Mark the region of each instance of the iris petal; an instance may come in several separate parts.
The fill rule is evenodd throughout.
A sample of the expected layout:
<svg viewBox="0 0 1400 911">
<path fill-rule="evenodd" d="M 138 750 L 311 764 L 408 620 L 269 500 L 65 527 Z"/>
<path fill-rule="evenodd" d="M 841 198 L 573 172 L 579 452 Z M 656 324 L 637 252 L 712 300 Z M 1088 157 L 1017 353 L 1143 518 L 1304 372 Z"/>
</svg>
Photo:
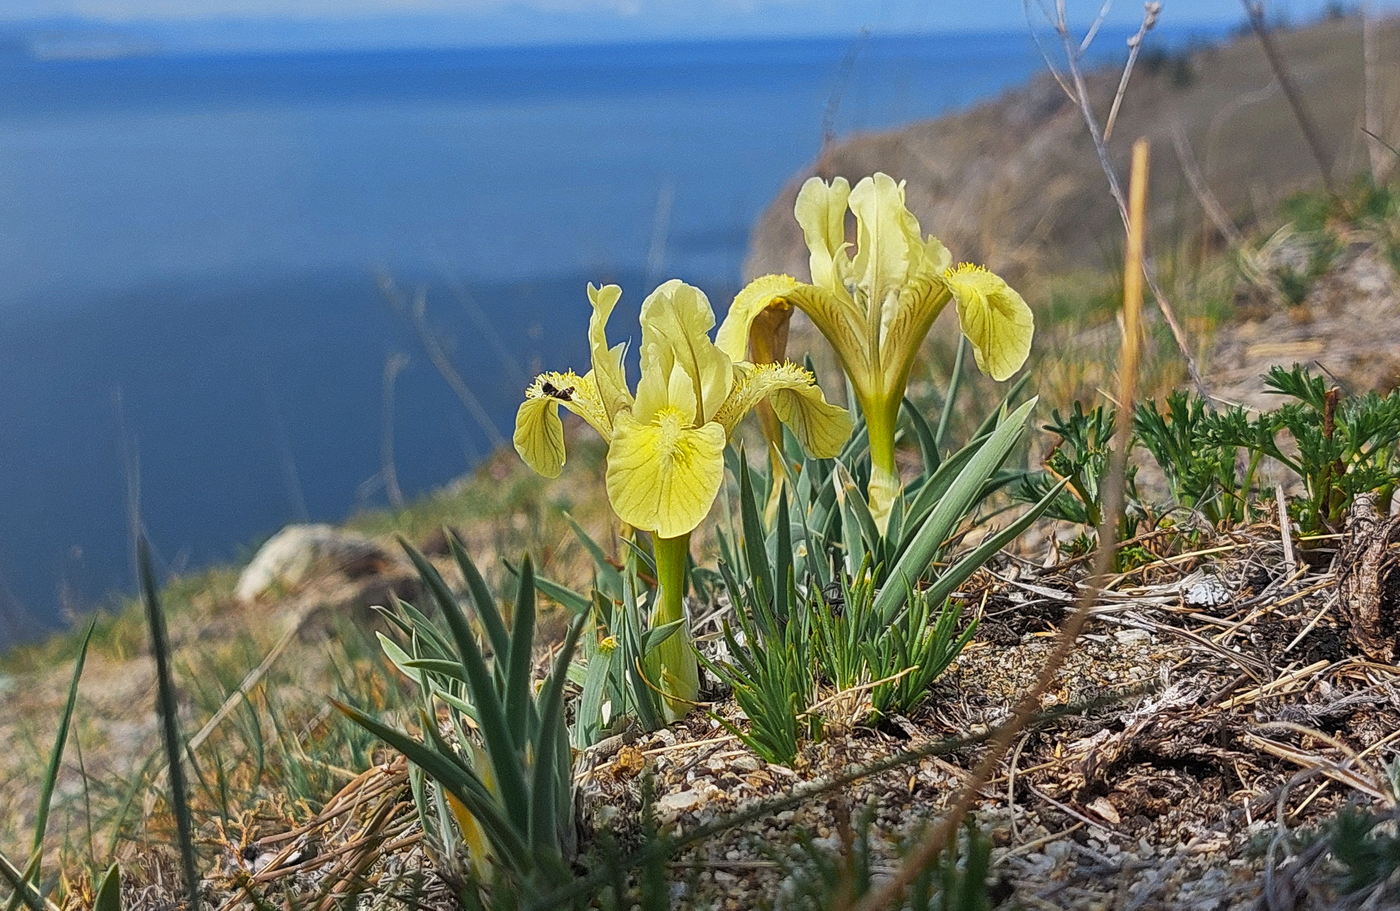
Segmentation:
<svg viewBox="0 0 1400 911">
<path fill-rule="evenodd" d="M 560 474 L 566 458 L 562 424 L 558 414 L 559 402 L 546 397 L 526 398 L 517 411 L 513 440 L 516 451 L 533 470 L 546 477 L 553 478 Z"/>
<path fill-rule="evenodd" d="M 984 268 L 965 264 L 947 274 L 946 281 L 957 303 L 957 310 L 962 330 L 973 347 L 976 363 L 982 371 L 998 381 L 1006 379 L 1021 368 L 1028 356 L 1034 331 L 1034 320 L 1032 312 L 1021 296 L 1002 279 Z"/>
<path fill-rule="evenodd" d="M 785 298 L 785 294 L 801 284 L 789 275 L 769 274 L 755 279 L 747 284 L 734 299 L 716 335 L 715 343 L 734 363 L 747 360 L 750 330 L 755 319 L 768 308 L 775 307 L 790 307 Z"/>
<path fill-rule="evenodd" d="M 759 365 L 743 364 L 736 367 L 736 380 L 734 392 L 715 418 L 731 431 L 745 415 L 761 401 L 770 400 L 779 419 L 787 424 L 807 452 L 817 458 L 830 458 L 837 454 L 849 438 L 853 424 L 850 414 L 843 408 L 826 401 L 811 372 L 796 364 L 787 362 Z"/>
<path fill-rule="evenodd" d="M 626 348 L 625 343 L 609 348 L 606 337 L 606 324 L 621 295 L 621 288 L 616 285 L 607 285 L 599 288 L 589 284 L 588 296 L 593 309 L 589 322 L 588 335 L 594 376 L 599 393 L 599 400 L 610 424 L 612 419 L 620 410 L 631 407 L 633 403 L 632 397 L 627 388 L 623 366 L 623 358 Z"/>
<path fill-rule="evenodd" d="M 728 395 L 732 376 L 732 361 L 708 336 L 716 320 L 708 300 L 700 289 L 674 279 L 662 284 L 646 298 L 641 309 L 643 375 L 639 385 L 635 411 L 640 420 L 647 421 L 666 407 L 681 407 L 694 425 L 705 424 Z M 681 401 L 674 399 L 675 383 L 687 381 L 692 391 Z"/>
<path fill-rule="evenodd" d="M 667 538 L 678 537 L 692 531 L 707 515 L 719 491 L 724 473 L 723 451 L 728 438 L 724 427 L 714 421 L 697 428 L 688 426 L 685 417 L 675 410 L 664 410 L 651 422 L 641 423 L 628 412 L 620 413 L 607 459 L 606 484 L 609 499 L 620 520 Z"/>
<path fill-rule="evenodd" d="M 837 177 L 828 184 L 816 176 L 805 181 L 798 194 L 794 209 L 795 217 L 802 229 L 809 252 L 809 264 L 813 283 L 835 294 L 850 297 L 844 282 L 850 262 L 845 250 L 846 216 L 851 189 L 846 178 Z"/>
</svg>

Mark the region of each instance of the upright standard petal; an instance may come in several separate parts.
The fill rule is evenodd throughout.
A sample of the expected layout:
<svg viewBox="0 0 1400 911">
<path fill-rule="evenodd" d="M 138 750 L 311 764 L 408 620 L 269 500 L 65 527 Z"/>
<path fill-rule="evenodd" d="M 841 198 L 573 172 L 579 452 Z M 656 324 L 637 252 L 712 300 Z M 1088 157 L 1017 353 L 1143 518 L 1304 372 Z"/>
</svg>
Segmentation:
<svg viewBox="0 0 1400 911">
<path fill-rule="evenodd" d="M 812 177 L 805 182 L 799 191 L 794 208 L 795 217 L 803 232 L 805 242 L 809 250 L 809 263 L 813 283 L 841 296 L 850 297 L 845 282 L 849 259 L 846 254 L 845 222 L 851 190 L 849 182 L 844 177 L 837 177 L 829 184 L 817 177 Z"/>
<path fill-rule="evenodd" d="M 643 375 L 639 383 L 635 412 L 642 421 L 649 420 L 662 410 L 671 407 L 689 408 L 688 401 L 694 399 L 693 413 L 688 414 L 690 425 L 699 426 L 707 422 L 728 396 L 732 378 L 732 361 L 708 336 L 716 321 L 708 300 L 700 289 L 674 279 L 661 284 L 644 302 L 641 310 Z M 691 393 L 685 396 L 686 402 L 676 400 L 673 391 L 680 375 L 689 381 Z"/>
<path fill-rule="evenodd" d="M 791 305 L 784 296 L 800 284 L 796 279 L 784 274 L 770 274 L 755 279 L 747 284 L 734 299 L 716 335 L 715 343 L 733 362 L 747 361 L 751 327 L 759 315 L 772 308 L 791 310 Z"/>
<path fill-rule="evenodd" d="M 593 310 L 589 322 L 588 335 L 594 376 L 598 387 L 600 403 L 610 424 L 615 415 L 622 409 L 632 407 L 632 397 L 626 385 L 623 363 L 625 344 L 609 347 L 606 336 L 606 324 L 621 295 L 621 288 L 616 285 L 606 285 L 600 288 L 589 283 L 587 291 Z"/>
<path fill-rule="evenodd" d="M 761 401 L 770 400 L 779 419 L 790 428 L 808 454 L 818 458 L 830 458 L 838 453 L 850 437 L 854 422 L 846 409 L 826 401 L 811 372 L 795 363 L 736 364 L 737 381 L 730 397 L 715 418 L 731 433 L 740 420 Z"/>
<path fill-rule="evenodd" d="M 1002 279 L 984 268 L 970 264 L 964 264 L 948 273 L 945 280 L 955 299 L 962 331 L 973 346 L 976 363 L 982 371 L 998 381 L 1006 379 L 1020 369 L 1028 355 L 1034 331 L 1034 320 L 1032 312 L 1021 296 Z"/>
<path fill-rule="evenodd" d="M 897 294 L 907 279 L 924 261 L 926 254 L 917 219 L 906 207 L 904 185 L 882 172 L 861 180 L 851 192 L 849 204 L 857 219 L 857 247 L 853 263 L 855 279 L 873 310 L 884 307 L 888 299 Z"/>
<path fill-rule="evenodd" d="M 689 533 L 706 517 L 718 494 L 723 479 L 726 432 L 722 425 L 712 422 L 697 428 L 688 426 L 685 416 L 672 408 L 659 413 L 652 422 L 640 422 L 627 412 L 620 412 L 607 458 L 606 489 L 615 512 L 622 521 L 668 539 Z"/>
</svg>

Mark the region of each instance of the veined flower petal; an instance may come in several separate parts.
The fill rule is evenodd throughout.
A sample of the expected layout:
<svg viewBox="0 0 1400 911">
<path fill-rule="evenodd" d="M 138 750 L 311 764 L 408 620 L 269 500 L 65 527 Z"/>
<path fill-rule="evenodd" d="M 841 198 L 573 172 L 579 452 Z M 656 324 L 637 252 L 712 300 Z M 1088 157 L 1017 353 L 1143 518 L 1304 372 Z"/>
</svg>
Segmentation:
<svg viewBox="0 0 1400 911">
<path fill-rule="evenodd" d="M 581 377 L 571 372 L 551 372 L 539 375 L 526 391 L 526 398 L 517 411 L 513 442 L 518 453 L 529 466 L 545 477 L 557 477 L 561 471 L 566 457 L 562 424 L 557 411 L 561 405 L 584 419 L 607 441 L 612 437 L 612 426 L 598 399 L 597 385 L 592 372 Z"/>
<path fill-rule="evenodd" d="M 639 382 L 635 410 L 637 417 L 645 423 L 664 410 L 678 408 L 685 412 L 689 425 L 700 426 L 707 422 L 728 396 L 732 377 L 732 361 L 708 336 L 716 321 L 709 302 L 703 291 L 674 278 L 662 284 L 646 298 L 641 309 L 643 374 Z M 681 378 L 689 381 L 691 393 L 682 397 L 675 394 L 678 372 Z"/>
<path fill-rule="evenodd" d="M 846 409 L 826 401 L 811 372 L 795 363 L 737 364 L 735 390 L 715 418 L 731 432 L 740 420 L 761 401 L 768 400 L 780 420 L 791 428 L 805 450 L 816 458 L 830 458 L 839 453 L 852 432 L 853 421 Z"/>
<path fill-rule="evenodd" d="M 853 303 L 814 285 L 799 284 L 786 294 L 786 300 L 805 313 L 839 356 L 844 369 L 858 388 L 868 388 L 874 381 L 875 375 L 868 345 L 864 331 L 865 317 L 857 312 Z"/>
<path fill-rule="evenodd" d="M 1032 312 L 1021 296 L 1002 279 L 984 268 L 971 264 L 963 264 L 947 273 L 945 280 L 955 299 L 962 331 L 972 344 L 977 365 L 982 371 L 998 381 L 1006 379 L 1020 369 L 1028 355 L 1034 331 L 1034 320 Z"/>
<path fill-rule="evenodd" d="M 922 271 L 930 272 L 936 275 L 941 275 L 953 266 L 951 252 L 936 236 L 930 235 L 924 239 L 924 262 Z"/>
<path fill-rule="evenodd" d="M 853 262 L 854 278 L 873 308 L 884 308 L 912 274 L 918 272 L 927 255 L 917 219 L 906 207 L 904 185 L 882 172 L 858 181 L 851 193 L 849 203 L 857 221 L 857 246 Z"/>
<path fill-rule="evenodd" d="M 559 402 L 546 397 L 526 398 L 518 408 L 513 438 L 515 449 L 526 464 L 544 477 L 555 478 L 561 473 L 566 456 L 562 424 L 558 414 Z"/>
<path fill-rule="evenodd" d="M 923 275 L 908 282 L 900 292 L 895 303 L 888 308 L 890 318 L 883 338 L 881 355 L 883 372 L 889 389 L 902 391 L 924 340 L 933 324 L 951 298 L 951 293 L 942 275 Z"/>
<path fill-rule="evenodd" d="M 623 362 L 626 345 L 621 343 L 609 348 L 606 337 L 606 324 L 621 295 L 621 288 L 616 285 L 606 285 L 599 288 L 589 283 L 587 291 L 593 311 L 590 317 L 588 333 L 594 377 L 598 387 L 600 403 L 610 425 L 614 416 L 621 410 L 632 406 L 633 400 L 626 384 Z"/>
<path fill-rule="evenodd" d="M 614 511 L 623 522 L 667 538 L 688 534 L 706 517 L 721 487 L 724 469 L 723 451 L 728 437 L 723 426 L 713 421 L 697 428 L 688 426 L 687 417 L 673 408 L 659 412 L 653 421 L 642 423 L 625 411 L 619 414 L 607 459 L 606 486 Z"/>
<path fill-rule="evenodd" d="M 801 227 L 809 250 L 809 264 L 813 283 L 837 295 L 850 298 L 845 281 L 850 262 L 846 252 L 845 221 L 851 189 L 848 181 L 842 177 L 835 178 L 829 184 L 818 177 L 812 177 L 805 182 L 797 195 L 794 212 L 797 221 Z"/>
<path fill-rule="evenodd" d="M 755 279 L 747 284 L 734 299 L 716 335 L 715 343 L 733 362 L 748 361 L 750 331 L 754 320 L 768 308 L 791 308 L 784 295 L 801 284 L 791 276 L 780 274 L 770 274 Z"/>
</svg>

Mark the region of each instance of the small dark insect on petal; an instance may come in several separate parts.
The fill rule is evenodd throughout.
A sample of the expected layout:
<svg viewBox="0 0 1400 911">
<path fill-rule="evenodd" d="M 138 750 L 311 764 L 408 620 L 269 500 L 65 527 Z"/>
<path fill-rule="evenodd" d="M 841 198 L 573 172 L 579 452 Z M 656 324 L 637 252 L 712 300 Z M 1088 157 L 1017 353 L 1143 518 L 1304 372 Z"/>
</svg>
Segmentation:
<svg viewBox="0 0 1400 911">
<path fill-rule="evenodd" d="M 574 389 L 573 385 L 562 390 L 547 381 L 542 383 L 540 390 L 544 396 L 566 402 L 571 402 Z"/>
</svg>

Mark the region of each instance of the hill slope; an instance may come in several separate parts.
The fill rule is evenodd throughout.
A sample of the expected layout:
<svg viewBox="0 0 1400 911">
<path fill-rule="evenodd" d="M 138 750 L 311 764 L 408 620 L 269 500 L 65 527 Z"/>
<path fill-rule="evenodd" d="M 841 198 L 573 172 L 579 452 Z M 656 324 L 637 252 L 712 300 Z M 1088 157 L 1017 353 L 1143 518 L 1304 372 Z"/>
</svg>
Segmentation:
<svg viewBox="0 0 1400 911">
<path fill-rule="evenodd" d="M 1049 75 L 976 108 L 891 131 L 862 135 L 833 144 L 787 185 L 762 216 L 753 233 L 745 271 L 752 276 L 775 270 L 805 275 L 807 253 L 791 214 L 798 187 L 809 175 L 857 177 L 880 169 L 908 182 L 909 203 L 925 227 L 941 237 L 958 258 L 982 262 L 1015 275 L 1062 273 L 1116 261 L 1117 253 L 1105 247 L 1121 235 L 1121 227 L 1081 115 Z M 1177 58 L 1142 55 L 1109 145 L 1121 171 L 1132 140 L 1145 135 L 1154 145 L 1151 195 L 1156 237 L 1193 236 L 1202 225 L 1201 206 L 1183 174 L 1183 159 L 1196 168 L 1225 211 L 1245 225 L 1267 215 L 1283 196 L 1318 180 L 1318 170 L 1256 39 L 1252 36 Z M 1366 94 L 1361 22 L 1352 18 L 1276 34 L 1277 40 L 1328 146 L 1335 176 L 1358 173 L 1369 161 L 1363 119 Z M 1374 104 L 1394 146 L 1400 123 L 1400 18 L 1374 22 Z M 1101 121 L 1106 114 L 1119 78 L 1115 71 L 1089 74 L 1088 87 Z"/>
</svg>

